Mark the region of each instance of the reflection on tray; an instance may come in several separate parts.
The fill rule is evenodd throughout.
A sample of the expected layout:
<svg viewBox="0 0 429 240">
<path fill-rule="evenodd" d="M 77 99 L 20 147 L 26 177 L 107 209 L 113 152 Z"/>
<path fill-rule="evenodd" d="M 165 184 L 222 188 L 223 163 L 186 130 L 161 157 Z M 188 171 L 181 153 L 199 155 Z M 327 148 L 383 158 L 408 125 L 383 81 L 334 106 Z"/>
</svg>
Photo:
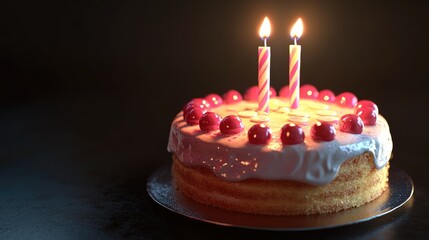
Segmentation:
<svg viewBox="0 0 429 240">
<path fill-rule="evenodd" d="M 154 201 L 166 208 L 172 211 L 197 220 L 222 225 L 246 228 L 273 230 L 312 230 L 337 227 L 367 221 L 385 215 L 397 209 L 407 202 L 413 195 L 414 188 L 412 180 L 409 175 L 399 168 L 391 167 L 389 179 L 389 187 L 380 197 L 369 203 L 357 208 L 354 208 L 330 214 L 303 216 L 278 216 L 256 215 L 228 211 L 201 204 L 183 195 L 173 187 L 171 174 L 170 165 L 166 165 L 152 174 L 147 183 L 147 191 Z"/>
</svg>

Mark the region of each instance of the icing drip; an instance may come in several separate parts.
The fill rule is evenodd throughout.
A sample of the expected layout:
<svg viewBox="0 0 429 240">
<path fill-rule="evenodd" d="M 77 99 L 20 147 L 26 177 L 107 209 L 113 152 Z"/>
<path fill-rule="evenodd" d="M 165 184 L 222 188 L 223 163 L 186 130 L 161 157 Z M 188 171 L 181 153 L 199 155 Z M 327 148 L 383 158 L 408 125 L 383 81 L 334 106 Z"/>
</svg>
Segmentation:
<svg viewBox="0 0 429 240">
<path fill-rule="evenodd" d="M 247 132 L 255 123 L 249 118 L 242 117 L 245 131 L 232 135 L 226 135 L 217 130 L 210 132 L 202 132 L 198 125 L 188 125 L 183 119 L 182 113 L 177 114 L 172 124 L 167 148 L 169 152 L 175 153 L 186 166 L 202 166 L 212 170 L 215 175 L 227 181 L 238 181 L 251 178 L 271 180 L 293 180 L 316 185 L 326 184 L 334 179 L 342 163 L 348 159 L 368 151 L 374 155 L 374 164 L 379 170 L 386 165 L 390 158 L 393 146 L 388 124 L 380 114 L 375 126 L 364 126 L 362 134 L 353 134 L 339 131 L 339 125 L 334 123 L 337 133 L 333 141 L 325 142 L 314 141 L 310 136 L 310 129 L 320 115 L 316 114 L 318 108 L 311 108 L 316 101 L 302 99 L 300 111 L 305 111 L 309 116 L 307 124 L 301 126 L 306 136 L 302 144 L 292 145 L 283 145 L 280 138 L 281 129 L 283 125 L 289 122 L 287 113 L 284 113 L 284 105 L 279 105 L 278 109 L 270 105 L 272 110 L 269 116 L 270 121 L 265 123 L 272 129 L 272 139 L 267 145 L 256 145 L 248 143 Z M 253 109 L 255 104 L 247 101 L 242 101 L 232 105 L 222 105 L 211 110 L 224 118 L 228 115 L 237 114 L 245 109 Z M 339 116 L 349 113 L 353 113 L 354 109 L 341 107 L 328 103 L 329 110 L 337 112 Z M 269 104 L 283 102 L 282 98 L 273 98 Z"/>
</svg>

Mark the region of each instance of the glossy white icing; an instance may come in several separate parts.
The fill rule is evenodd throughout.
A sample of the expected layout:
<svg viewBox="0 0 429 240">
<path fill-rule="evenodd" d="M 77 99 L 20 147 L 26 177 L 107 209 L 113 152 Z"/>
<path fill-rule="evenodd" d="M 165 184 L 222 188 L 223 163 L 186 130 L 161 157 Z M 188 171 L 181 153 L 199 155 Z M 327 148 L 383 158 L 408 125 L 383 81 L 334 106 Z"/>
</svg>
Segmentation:
<svg viewBox="0 0 429 240">
<path fill-rule="evenodd" d="M 297 116 L 295 114 L 288 114 L 289 110 L 285 109 L 285 101 L 279 98 L 273 98 L 270 104 L 271 111 L 269 115 L 270 121 L 265 123 L 272 129 L 272 139 L 268 145 L 255 145 L 248 143 L 247 132 L 249 128 L 255 124 L 250 118 L 242 118 L 245 128 L 243 132 L 233 135 L 224 135 L 219 130 L 206 133 L 200 130 L 198 125 L 190 126 L 183 120 L 182 111 L 175 118 L 171 126 L 170 135 L 167 149 L 170 153 L 175 153 L 186 166 L 202 166 L 212 170 L 215 175 L 228 181 L 238 181 L 251 178 L 273 180 L 294 180 L 315 185 L 322 185 L 328 183 L 334 179 L 342 163 L 346 160 L 367 151 L 373 153 L 375 166 L 380 169 L 386 165 L 390 158 L 393 146 L 389 128 L 387 121 L 379 114 L 376 126 L 365 126 L 362 134 L 352 134 L 339 131 L 338 124 L 333 124 L 337 130 L 335 140 L 328 142 L 315 142 L 310 135 L 310 129 L 320 116 L 317 111 L 324 110 L 335 111 L 338 117 L 355 111 L 351 108 L 342 108 L 332 104 L 324 104 L 317 108 L 316 101 L 301 100 L 299 111 L 308 115 L 308 121 L 301 125 L 306 136 L 303 144 L 289 146 L 283 145 L 280 139 L 281 127 Z M 229 106 L 225 104 L 211 110 L 223 117 L 230 115 L 236 115 L 245 109 L 254 111 L 255 103 L 243 101 Z"/>
</svg>

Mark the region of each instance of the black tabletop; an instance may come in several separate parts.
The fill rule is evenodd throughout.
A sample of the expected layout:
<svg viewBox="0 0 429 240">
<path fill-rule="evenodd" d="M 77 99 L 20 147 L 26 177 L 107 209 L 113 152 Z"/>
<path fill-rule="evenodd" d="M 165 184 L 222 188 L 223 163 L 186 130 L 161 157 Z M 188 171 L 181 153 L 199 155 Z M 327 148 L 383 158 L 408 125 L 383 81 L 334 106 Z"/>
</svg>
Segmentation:
<svg viewBox="0 0 429 240">
<path fill-rule="evenodd" d="M 3 237 L 13 239 L 54 239 L 135 238 L 169 238 L 184 237 L 192 239 L 198 239 L 204 236 L 218 238 L 226 235 L 230 236 L 251 238 L 274 237 L 310 237 L 315 236 L 332 239 L 342 238 L 361 239 L 373 238 L 392 239 L 405 238 L 422 239 L 428 236 L 427 224 L 428 208 L 428 178 L 417 162 L 425 159 L 404 151 L 396 151 L 391 163 L 409 173 L 415 184 L 415 192 L 413 197 L 407 204 L 387 215 L 362 223 L 331 229 L 304 232 L 276 232 L 219 226 L 194 220 L 169 211 L 153 201 L 146 191 L 146 182 L 151 173 L 171 160 L 165 150 L 166 142 L 157 140 L 147 142 L 147 126 L 141 124 L 147 116 L 140 110 L 137 99 L 112 99 L 101 96 L 86 96 L 72 100 L 62 100 L 61 104 L 49 102 L 40 102 L 7 108 L 1 113 L 1 152 L 2 156 L 0 174 L 0 213 L 0 233 Z M 150 148 L 164 149 L 156 155 L 151 155 Z M 168 126 L 164 126 L 161 139 L 166 140 Z M 408 149 L 399 145 L 396 149 Z"/>
<path fill-rule="evenodd" d="M 426 88 L 422 86 L 427 79 L 426 60 L 428 52 L 427 37 L 423 32 L 428 26 L 426 6 L 422 3 L 356 3 L 305 1 L 237 1 L 233 3 L 180 1 L 173 3 L 159 1 L 155 3 L 123 1 L 119 2 L 53 3 L 31 2 L 23 4 L 15 1 L 8 4 L 2 25 L 6 42 L 2 58 L 2 77 L 5 83 L 0 99 L 0 239 L 158 239 L 245 238 L 250 239 L 277 238 L 366 239 L 428 239 L 429 197 L 429 167 L 426 147 L 428 134 Z M 221 94 L 230 89 L 244 90 L 257 80 L 256 49 L 261 43 L 256 31 L 266 14 L 274 26 L 269 42 L 272 47 L 272 86 L 278 89 L 287 83 L 287 44 L 291 43 L 286 30 L 298 17 L 302 17 L 307 31 L 300 41 L 303 49 L 302 64 L 302 82 L 331 89 L 336 93 L 351 91 L 361 99 L 371 99 L 377 103 L 381 113 L 389 122 L 394 144 L 392 164 L 408 173 L 414 181 L 415 193 L 409 202 L 391 213 L 365 222 L 331 229 L 307 231 L 270 231 L 221 226 L 194 220 L 167 210 L 152 200 L 146 190 L 147 179 L 158 168 L 171 162 L 171 155 L 166 151 L 171 120 L 187 100 L 213 92 Z"/>
</svg>

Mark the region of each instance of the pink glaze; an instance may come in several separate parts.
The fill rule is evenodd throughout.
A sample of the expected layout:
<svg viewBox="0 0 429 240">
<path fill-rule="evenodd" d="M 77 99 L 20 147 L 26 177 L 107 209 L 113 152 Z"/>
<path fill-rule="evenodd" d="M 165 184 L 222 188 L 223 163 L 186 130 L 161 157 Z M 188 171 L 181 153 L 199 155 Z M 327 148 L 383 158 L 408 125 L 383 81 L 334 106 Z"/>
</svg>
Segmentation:
<svg viewBox="0 0 429 240">
<path fill-rule="evenodd" d="M 317 99 L 319 95 L 319 93 L 316 87 L 312 85 L 308 84 L 305 84 L 300 87 L 300 98 L 303 99 Z"/>
<path fill-rule="evenodd" d="M 281 139 L 282 128 L 288 121 L 289 114 L 274 108 L 269 114 L 270 121 L 265 123 L 271 130 L 271 138 L 268 143 L 260 145 L 250 144 L 248 138 L 248 131 L 255 123 L 249 118 L 241 118 L 244 130 L 236 134 L 224 134 L 219 130 L 207 132 L 202 132 L 199 125 L 189 125 L 183 119 L 182 112 L 178 113 L 171 126 L 170 135 L 168 145 L 168 151 L 177 155 L 178 159 L 188 166 L 196 166 L 208 168 L 218 177 L 227 181 L 240 181 L 246 179 L 293 180 L 316 185 L 326 184 L 334 179 L 342 163 L 346 160 L 368 151 L 374 155 L 374 164 L 379 169 L 385 166 L 390 158 L 393 146 L 388 123 L 380 114 L 375 126 L 365 126 L 361 134 L 355 134 L 339 131 L 339 124 L 332 124 L 337 131 L 335 137 L 332 141 L 315 141 L 311 136 L 311 128 L 317 121 L 319 110 L 308 107 L 303 110 L 308 116 L 308 124 L 300 127 L 305 135 L 304 141 L 300 144 L 290 145 L 284 144 Z M 222 116 L 235 115 L 244 110 L 256 110 L 257 106 L 254 102 L 242 101 L 232 106 L 224 104 L 216 108 L 216 113 Z M 333 103 L 323 102 L 329 106 L 329 110 L 335 112 L 340 116 L 354 113 L 354 109 L 341 107 Z M 301 99 L 301 105 L 304 107 L 321 101 Z M 283 98 L 272 98 L 273 103 L 279 101 L 287 105 L 288 100 Z"/>
<path fill-rule="evenodd" d="M 331 90 L 325 89 L 326 90 L 321 90 L 319 93 L 318 99 L 321 101 L 328 102 L 334 102 L 335 100 L 335 95 Z"/>
<path fill-rule="evenodd" d="M 239 102 L 243 100 L 241 93 L 236 90 L 230 90 L 224 94 L 223 97 L 225 103 L 228 104 L 234 104 Z"/>
</svg>

